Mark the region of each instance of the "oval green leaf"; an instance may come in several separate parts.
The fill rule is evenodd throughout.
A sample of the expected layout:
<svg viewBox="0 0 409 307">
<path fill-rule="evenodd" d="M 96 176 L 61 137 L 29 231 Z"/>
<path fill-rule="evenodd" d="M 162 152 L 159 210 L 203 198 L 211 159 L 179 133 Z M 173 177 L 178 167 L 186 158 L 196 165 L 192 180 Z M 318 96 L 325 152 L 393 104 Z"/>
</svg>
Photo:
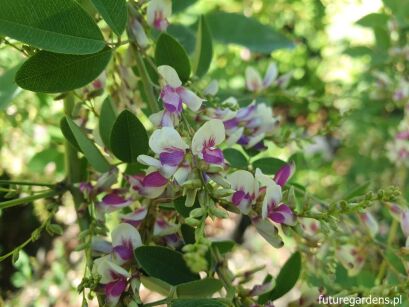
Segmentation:
<svg viewBox="0 0 409 307">
<path fill-rule="evenodd" d="M 91 166 L 97 171 L 102 173 L 108 172 L 111 168 L 110 164 L 107 161 L 95 145 L 84 133 L 79 126 L 76 125 L 72 119 L 66 117 L 66 120 L 71 131 L 79 147 L 84 154 Z"/>
<path fill-rule="evenodd" d="M 240 151 L 233 148 L 228 148 L 223 151 L 223 154 L 225 158 L 230 164 L 233 168 L 243 169 L 247 169 L 248 167 L 248 161 L 246 157 Z"/>
<path fill-rule="evenodd" d="M 69 125 L 66 117 L 63 117 L 60 122 L 60 128 L 63 135 L 66 140 L 79 151 L 81 151 L 81 149 L 79 146 L 78 142 L 77 142 L 73 133 Z"/>
<path fill-rule="evenodd" d="M 178 298 L 186 298 L 203 297 L 203 298 L 207 297 L 211 297 L 213 294 L 221 289 L 223 285 L 220 280 L 212 278 L 203 279 L 186 283 L 180 284 L 176 287 L 176 293 Z"/>
<path fill-rule="evenodd" d="M 127 20 L 127 8 L 125 0 L 92 0 L 92 2 L 99 12 L 103 18 L 113 31 L 113 32 L 119 36 L 122 34 L 125 29 Z"/>
<path fill-rule="evenodd" d="M 99 131 L 101 138 L 103 142 L 106 147 L 110 148 L 110 138 L 113 126 L 115 122 L 117 117 L 117 113 L 115 108 L 113 104 L 112 98 L 109 95 L 103 102 L 101 108 L 99 120 L 98 125 L 99 123 Z"/>
<path fill-rule="evenodd" d="M 193 71 L 198 77 L 202 77 L 208 70 L 210 66 L 212 59 L 213 54 L 212 37 L 205 18 L 204 16 L 201 16 L 197 32 L 196 39 L 196 43 L 193 63 Z"/>
<path fill-rule="evenodd" d="M 268 300 L 273 301 L 281 297 L 292 289 L 295 285 L 300 275 L 301 271 L 301 255 L 299 252 L 295 252 L 287 261 L 282 268 L 276 279 L 276 285 L 272 291 L 264 295 L 259 297 L 259 303 L 263 304 L 267 302 Z"/>
<path fill-rule="evenodd" d="M 130 163 L 131 162 L 136 162 L 138 155 L 145 154 L 147 153 L 149 148 L 147 132 L 142 124 L 134 114 L 127 110 L 123 110 L 116 120 L 112 128 L 110 139 L 110 147 L 113 154 L 122 161 Z"/>
<path fill-rule="evenodd" d="M 207 21 L 214 39 L 226 44 L 237 44 L 246 47 L 252 51 L 263 53 L 270 53 L 276 49 L 291 48 L 294 46 L 291 41 L 271 27 L 260 23 L 255 19 L 246 17 L 243 15 L 234 13 L 218 12 L 213 12 L 207 15 Z"/>
<path fill-rule="evenodd" d="M 19 86 L 25 89 L 36 92 L 55 93 L 70 91 L 84 86 L 97 78 L 109 63 L 112 53 L 111 49 L 107 48 L 97 53 L 88 55 L 71 55 L 57 54 L 45 51 L 41 51 L 30 58 L 24 63 L 16 75 L 16 81 Z"/>
<path fill-rule="evenodd" d="M 186 51 L 179 43 L 178 41 L 168 34 L 162 33 L 159 37 L 157 43 L 155 53 L 155 61 L 158 66 L 163 65 L 168 65 L 174 68 L 178 74 L 182 82 L 185 82 L 189 79 L 191 71 L 190 61 Z"/>
<path fill-rule="evenodd" d="M 259 168 L 264 174 L 271 175 L 275 174 L 282 166 L 286 164 L 286 162 L 276 158 L 262 158 L 257 160 L 252 163 L 254 169 Z"/>
<path fill-rule="evenodd" d="M 15 0 L 11 1 L 7 0 L 0 0 L 0 36 L 7 36 L 38 48 L 58 53 L 75 54 L 79 55 L 96 53 L 105 47 L 105 42 L 101 32 L 96 24 L 90 16 L 73 0 Z"/>
<path fill-rule="evenodd" d="M 166 282 L 172 285 L 176 285 L 200 279 L 199 275 L 192 272 L 190 270 L 186 264 L 181 253 L 175 251 L 165 247 L 155 246 L 140 246 L 135 251 L 135 256 L 139 264 L 146 273 L 151 276 Z"/>
</svg>

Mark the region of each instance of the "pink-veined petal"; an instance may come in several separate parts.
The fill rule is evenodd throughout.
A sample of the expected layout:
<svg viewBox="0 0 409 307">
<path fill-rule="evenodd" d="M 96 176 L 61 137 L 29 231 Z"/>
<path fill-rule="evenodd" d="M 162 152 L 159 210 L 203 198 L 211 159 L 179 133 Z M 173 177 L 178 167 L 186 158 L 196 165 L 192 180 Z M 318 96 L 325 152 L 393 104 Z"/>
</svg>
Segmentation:
<svg viewBox="0 0 409 307">
<path fill-rule="evenodd" d="M 222 121 L 217 119 L 213 119 L 208 121 L 204 124 L 198 129 L 193 137 L 192 142 L 192 150 L 193 154 L 197 155 L 202 152 L 205 145 L 210 141 L 212 142 L 214 146 L 218 145 L 224 141 L 225 137 L 225 131 L 224 126 Z"/>
<path fill-rule="evenodd" d="M 159 154 L 166 151 L 167 148 L 177 148 L 183 150 L 187 150 L 188 146 L 183 140 L 179 133 L 175 129 L 171 127 L 163 127 L 163 128 L 155 130 L 151 136 L 149 140 L 149 145 L 152 150 L 157 154 Z"/>
</svg>

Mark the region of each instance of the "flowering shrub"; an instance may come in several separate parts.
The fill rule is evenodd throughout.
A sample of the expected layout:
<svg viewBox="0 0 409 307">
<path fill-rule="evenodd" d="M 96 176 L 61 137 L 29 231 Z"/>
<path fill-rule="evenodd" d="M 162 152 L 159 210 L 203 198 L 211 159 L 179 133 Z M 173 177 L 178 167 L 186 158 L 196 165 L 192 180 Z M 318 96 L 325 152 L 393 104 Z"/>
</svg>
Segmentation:
<svg viewBox="0 0 409 307">
<path fill-rule="evenodd" d="M 16 262 L 21 251 L 45 231 L 60 235 L 65 231 L 52 220 L 61 207 L 69 203 L 66 195 L 71 195 L 80 229 L 76 250 L 83 253 L 86 269 L 78 288 L 83 297 L 83 305 L 96 296 L 100 305 L 151 306 L 166 304 L 172 306 L 270 306 L 300 282 L 301 297 L 293 304 L 306 307 L 317 301 L 318 295 L 355 294 L 403 295 L 408 287 L 409 210 L 397 187 L 391 186 L 372 192 L 365 186 L 328 201 L 311 194 L 296 175 L 299 160 L 294 144 L 302 148 L 311 136 L 288 125 L 290 114 L 278 113 L 270 96 L 276 94 L 295 99 L 299 98 L 292 85 L 293 71 L 281 72 L 280 65 L 271 60 L 261 61 L 266 67 L 264 77 L 250 64 L 245 68 L 243 85 L 234 95 L 218 89 L 223 80 L 210 80 L 207 75 L 213 59 L 213 37 L 223 43 L 242 45 L 255 54 L 269 55 L 275 48 L 278 40 L 282 46 L 294 44 L 290 39 L 254 19 L 231 13 L 213 12 L 199 17 L 196 23 L 181 34 L 172 27 L 172 10 L 186 4 L 168 0 L 132 1 L 118 0 L 112 1 L 92 0 L 92 9 L 73 0 L 38 1 L 16 0 L 11 2 L 1 1 L 0 32 L 7 42 L 29 58 L 15 72 L 15 82 L 24 90 L 53 95 L 55 100 L 63 100 L 64 114 L 59 125 L 65 140 L 65 179 L 57 184 L 4 180 L 1 184 L 11 189 L 18 185 L 27 196 L 7 199 L 0 203 L 1 210 L 41 199 L 48 200 L 47 217 L 27 241 L 1 256 L 1 260 L 11 257 Z M 262 267 L 236 274 L 228 267 L 228 259 L 241 240 L 217 239 L 207 230 L 217 223 L 232 218 L 238 226 L 253 227 L 273 248 L 288 248 L 293 252 L 275 278 Z M 394 140 L 388 145 L 390 158 L 404 168 L 408 166 L 409 148 L 408 110 Z M 259 33 L 240 32 L 221 37 L 219 26 L 227 21 L 237 24 L 238 29 L 255 28 Z M 377 217 L 379 207 L 385 210 L 391 224 L 388 237 Z M 378 72 L 378 97 L 389 92 L 389 79 Z M 140 296 L 144 287 L 164 297 L 148 303 Z M 393 93 L 394 101 L 407 100 L 406 82 Z M 277 146 L 295 154 L 285 161 L 272 154 Z M 189 53 L 187 41 L 182 38 L 195 30 L 193 51 Z M 404 237 L 406 244 L 393 246 L 396 236 Z M 255 276 L 262 271 L 262 280 Z M 399 224 L 402 232 L 397 236 Z"/>
</svg>

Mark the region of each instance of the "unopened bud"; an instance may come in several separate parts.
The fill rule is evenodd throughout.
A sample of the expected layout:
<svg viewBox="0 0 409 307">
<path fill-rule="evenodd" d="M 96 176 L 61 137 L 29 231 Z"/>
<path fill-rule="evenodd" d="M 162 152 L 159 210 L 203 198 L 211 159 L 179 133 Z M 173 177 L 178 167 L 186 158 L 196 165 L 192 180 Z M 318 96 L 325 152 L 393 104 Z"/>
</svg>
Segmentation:
<svg viewBox="0 0 409 307">
<path fill-rule="evenodd" d="M 219 189 L 215 191 L 214 191 L 213 195 L 218 198 L 225 197 L 232 195 L 235 191 L 232 189 Z"/>
<path fill-rule="evenodd" d="M 217 208 L 218 207 L 214 207 L 210 209 L 210 212 L 215 216 L 221 218 L 228 218 L 229 216 L 227 212 L 223 209 Z"/>
<path fill-rule="evenodd" d="M 196 227 L 200 225 L 201 223 L 200 221 L 194 218 L 190 217 L 189 217 L 185 219 L 186 224 L 190 225 L 188 226 Z"/>
<path fill-rule="evenodd" d="M 200 188 L 202 183 L 201 182 L 199 179 L 193 179 L 185 181 L 182 185 L 182 187 L 189 189 L 191 189 Z"/>
<path fill-rule="evenodd" d="M 190 213 L 190 215 L 189 213 L 190 217 L 194 218 L 198 218 L 202 216 L 203 216 L 204 212 L 205 211 L 201 208 L 195 208 L 197 209 L 193 209 Z"/>
</svg>

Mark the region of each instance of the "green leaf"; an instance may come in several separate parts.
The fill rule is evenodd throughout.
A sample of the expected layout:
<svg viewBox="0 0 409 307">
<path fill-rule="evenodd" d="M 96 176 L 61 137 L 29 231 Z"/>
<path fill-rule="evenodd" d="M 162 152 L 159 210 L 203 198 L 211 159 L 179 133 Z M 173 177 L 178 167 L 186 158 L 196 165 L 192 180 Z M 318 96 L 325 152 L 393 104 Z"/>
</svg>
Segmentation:
<svg viewBox="0 0 409 307">
<path fill-rule="evenodd" d="M 183 239 L 186 244 L 194 244 L 195 242 L 195 228 L 192 227 L 186 224 L 182 224 L 180 228 Z"/>
<path fill-rule="evenodd" d="M 236 243 L 234 241 L 230 240 L 223 240 L 219 241 L 214 241 L 210 244 L 213 246 L 217 248 L 222 255 L 232 251 Z"/>
<path fill-rule="evenodd" d="M 127 9 L 126 0 L 92 0 L 92 2 L 106 22 L 115 33 L 119 36 L 122 34 L 125 29 L 127 21 Z"/>
<path fill-rule="evenodd" d="M 246 17 L 243 15 L 234 13 L 218 12 L 215 11 L 207 15 L 207 21 L 214 39 L 226 44 L 237 44 L 246 47 L 252 51 L 263 53 L 270 53 L 275 50 L 285 48 L 293 48 L 293 43 L 283 35 L 279 33 L 271 27 L 260 23 L 255 19 Z"/>
<path fill-rule="evenodd" d="M 179 13 L 180 12 L 184 10 L 188 7 L 196 3 L 196 0 L 172 0 L 172 10 L 173 14 Z"/>
<path fill-rule="evenodd" d="M 181 253 L 175 251 L 165 247 L 155 246 L 140 246 L 135 251 L 135 256 L 139 264 L 146 273 L 151 276 L 159 279 L 173 285 L 177 285 L 183 283 L 200 279 L 199 275 L 192 272 L 190 270 L 186 264 Z"/>
<path fill-rule="evenodd" d="M 0 36 L 7 36 L 38 48 L 58 53 L 75 54 L 80 55 L 96 53 L 105 47 L 105 42 L 101 32 L 91 17 L 73 0 L 15 0 L 11 1 L 7 0 L 0 0 Z"/>
<path fill-rule="evenodd" d="M 223 154 L 225 158 L 230 164 L 233 168 L 244 169 L 246 170 L 248 167 L 248 161 L 244 154 L 240 152 L 240 151 L 233 148 L 228 148 L 223 151 Z"/>
<path fill-rule="evenodd" d="M 99 120 L 99 132 L 102 140 L 106 147 L 110 148 L 110 138 L 112 129 L 117 117 L 117 112 L 113 104 L 113 102 L 111 96 L 108 96 L 103 102 L 101 108 Z"/>
<path fill-rule="evenodd" d="M 176 288 L 176 293 L 178 298 L 183 298 L 204 297 L 211 297 L 213 294 L 221 289 L 223 285 L 219 280 L 212 278 L 206 278 L 200 280 L 188 282 L 188 283 L 179 284 Z"/>
<path fill-rule="evenodd" d="M 378 13 L 372 13 L 363 17 L 357 21 L 355 22 L 360 26 L 373 28 L 378 27 L 384 27 L 386 28 L 389 18 L 386 14 Z"/>
<path fill-rule="evenodd" d="M 20 68 L 21 64 L 20 64 L 8 70 L 2 75 L 0 77 L 0 110 L 2 110 L 6 108 L 13 98 L 17 96 L 20 91 L 14 79 L 15 75 L 19 68 Z"/>
<path fill-rule="evenodd" d="M 86 85 L 97 78 L 105 68 L 110 61 L 112 53 L 111 49 L 107 48 L 97 53 L 88 55 L 75 55 L 57 54 L 45 51 L 40 51 L 26 61 L 17 73 L 16 77 L 16 81 L 19 86 L 25 89 L 37 92 L 54 93 L 65 92 L 79 88 Z"/>
<path fill-rule="evenodd" d="M 295 285 L 300 275 L 301 271 L 301 255 L 299 252 L 295 252 L 287 261 L 282 268 L 276 279 L 276 285 L 272 291 L 269 294 L 267 300 L 265 296 L 259 298 L 259 303 L 264 304 L 268 300 L 273 301 L 281 297 L 292 289 Z"/>
<path fill-rule="evenodd" d="M 192 54 L 195 48 L 195 40 L 196 42 L 195 34 L 194 30 L 190 28 L 180 24 L 170 24 L 167 29 L 167 33 L 168 33 L 173 37 L 184 47 L 188 54 Z"/>
<path fill-rule="evenodd" d="M 393 250 L 389 249 L 385 252 L 385 257 L 388 262 L 395 270 L 404 275 L 406 275 L 406 272 L 405 267 L 401 259 L 397 256 Z"/>
<path fill-rule="evenodd" d="M 198 77 L 202 77 L 208 70 L 210 66 L 212 59 L 213 54 L 212 37 L 206 21 L 204 16 L 201 16 L 197 32 L 196 38 L 196 42 L 194 58 L 193 63 L 193 71 Z"/>
<path fill-rule="evenodd" d="M 79 151 L 81 152 L 81 149 L 71 129 L 69 125 L 66 117 L 63 117 L 60 122 L 60 128 L 63 135 L 66 140 Z"/>
<path fill-rule="evenodd" d="M 67 122 L 70 129 L 79 147 L 84 154 L 88 161 L 91 166 L 97 171 L 101 173 L 108 172 L 111 168 L 110 164 L 107 161 L 95 145 L 83 132 L 80 127 L 75 124 L 71 118 L 66 117 Z"/>
<path fill-rule="evenodd" d="M 275 174 L 286 162 L 276 158 L 262 158 L 257 160 L 252 163 L 254 169 L 259 168 L 264 174 L 271 175 Z"/>
<path fill-rule="evenodd" d="M 134 114 L 127 110 L 123 110 L 116 120 L 112 128 L 110 139 L 110 146 L 111 150 L 116 157 L 122 161 L 127 162 L 136 162 L 138 155 L 145 154 L 147 153 L 149 148 L 147 132 L 142 124 Z"/>
<path fill-rule="evenodd" d="M 168 65 L 174 68 L 178 74 L 182 82 L 186 82 L 190 77 L 191 69 L 190 62 L 186 50 L 171 36 L 163 32 L 159 37 L 157 43 L 155 53 L 155 58 L 157 66 L 164 65 Z"/>
<path fill-rule="evenodd" d="M 144 286 L 149 289 L 165 296 L 169 295 L 169 294 L 171 290 L 172 286 L 167 283 L 163 281 L 153 277 L 141 276 L 141 281 Z"/>
<path fill-rule="evenodd" d="M 173 300 L 170 306 L 173 307 L 199 307 L 197 306 L 204 307 L 224 307 L 229 306 L 217 299 L 175 299 L 177 300 Z"/>
<path fill-rule="evenodd" d="M 197 201 L 192 207 L 186 207 L 185 205 L 186 197 L 183 196 L 178 198 L 173 201 L 173 206 L 174 204 L 175 209 L 179 214 L 185 218 L 189 217 L 189 215 L 192 210 L 200 207 L 200 206 Z"/>
</svg>

